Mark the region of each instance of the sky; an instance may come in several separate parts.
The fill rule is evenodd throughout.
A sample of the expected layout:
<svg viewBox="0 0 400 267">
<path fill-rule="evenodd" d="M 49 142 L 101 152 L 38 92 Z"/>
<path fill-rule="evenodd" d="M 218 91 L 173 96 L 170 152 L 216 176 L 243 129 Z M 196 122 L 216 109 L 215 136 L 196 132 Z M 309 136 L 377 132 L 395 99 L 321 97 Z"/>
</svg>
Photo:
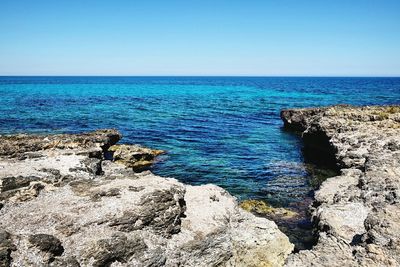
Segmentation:
<svg viewBox="0 0 400 267">
<path fill-rule="evenodd" d="M 109 1 L 71 0 L 67 1 L 39 0 L 0 0 L 0 75 L 194 75 L 251 76 L 400 76 L 400 0 L 319 0 L 270 0 L 256 1 L 221 0 L 151 1 L 119 0 Z"/>
</svg>

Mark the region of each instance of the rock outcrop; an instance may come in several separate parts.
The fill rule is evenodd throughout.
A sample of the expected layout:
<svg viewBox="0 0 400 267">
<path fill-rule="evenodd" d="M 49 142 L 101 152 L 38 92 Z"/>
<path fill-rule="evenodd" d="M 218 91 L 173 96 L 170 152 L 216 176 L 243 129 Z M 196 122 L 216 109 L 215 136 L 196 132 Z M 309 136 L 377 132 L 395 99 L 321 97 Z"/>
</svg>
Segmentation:
<svg viewBox="0 0 400 267">
<path fill-rule="evenodd" d="M 311 208 L 312 218 L 318 233 L 318 243 L 310 250 L 305 250 L 289 256 L 286 266 L 400 266 L 400 110 L 400 106 L 370 107 L 335 106 L 324 108 L 282 110 L 281 116 L 287 128 L 301 131 L 304 142 L 305 156 L 320 163 L 332 166 L 341 171 L 341 175 L 325 180 L 315 195 L 315 200 Z"/>
<path fill-rule="evenodd" d="M 108 150 L 112 155 L 113 161 L 117 163 L 122 164 L 128 167 L 138 171 L 143 170 L 151 166 L 153 162 L 157 156 L 165 152 L 161 150 L 155 150 L 147 148 L 137 145 L 129 145 L 123 144 L 125 145 L 115 145 L 111 146 Z"/>
<path fill-rule="evenodd" d="M 103 130 L 90 133 L 71 135 L 22 135 L 0 136 L 0 266 L 281 266 L 293 248 L 288 239 L 277 227 L 275 223 L 266 219 L 257 217 L 239 208 L 235 198 L 224 190 L 214 185 L 193 186 L 185 185 L 172 178 L 162 178 L 147 171 L 136 173 L 151 165 L 159 151 L 136 146 L 116 145 L 121 136 L 116 130 Z"/>
</svg>

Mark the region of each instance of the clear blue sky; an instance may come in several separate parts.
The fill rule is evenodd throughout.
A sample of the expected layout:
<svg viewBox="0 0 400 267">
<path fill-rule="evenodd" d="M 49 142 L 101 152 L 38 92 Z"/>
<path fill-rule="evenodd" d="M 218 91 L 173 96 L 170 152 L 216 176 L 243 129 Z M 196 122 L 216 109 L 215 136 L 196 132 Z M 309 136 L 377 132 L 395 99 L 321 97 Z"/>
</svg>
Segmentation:
<svg viewBox="0 0 400 267">
<path fill-rule="evenodd" d="M 233 0 L 173 1 L 127 1 L 120 0 L 110 1 L 0 0 L 0 75 L 287 75 L 350 76 L 400 76 L 400 0 L 349 0 L 321 1 L 303 0 L 237 1 Z"/>
</svg>

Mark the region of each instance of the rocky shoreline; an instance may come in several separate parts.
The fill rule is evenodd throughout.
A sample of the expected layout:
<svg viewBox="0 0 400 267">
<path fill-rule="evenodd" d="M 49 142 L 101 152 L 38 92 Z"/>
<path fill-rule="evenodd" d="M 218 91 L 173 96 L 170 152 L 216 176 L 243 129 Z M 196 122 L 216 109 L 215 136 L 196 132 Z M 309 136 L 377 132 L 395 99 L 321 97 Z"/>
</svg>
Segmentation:
<svg viewBox="0 0 400 267">
<path fill-rule="evenodd" d="M 163 151 L 146 148 L 136 145 L 117 145 L 122 136 L 118 131 L 110 129 L 81 134 L 0 136 L 0 266 L 252 266 L 400 266 L 400 260 L 400 196 L 400 107 L 365 107 L 336 106 L 321 108 L 282 110 L 281 116 L 286 128 L 303 133 L 305 159 L 335 169 L 340 175 L 327 179 L 316 192 L 310 211 L 318 240 L 312 249 L 293 253 L 294 246 L 273 221 L 249 213 L 243 209 L 257 213 L 271 212 L 271 218 L 293 216 L 288 210 L 274 208 L 262 203 L 250 200 L 240 204 L 227 192 L 216 185 L 190 186 L 171 178 L 159 177 L 146 170 Z"/>
<path fill-rule="evenodd" d="M 304 155 L 309 159 L 324 165 L 333 167 L 340 171 L 340 175 L 326 180 L 315 194 L 315 200 L 310 210 L 318 239 L 317 244 L 310 250 L 304 250 L 288 257 L 286 266 L 400 266 L 400 116 L 400 106 L 376 106 L 366 107 L 334 106 L 325 108 L 295 109 L 282 111 L 281 116 L 287 128 L 302 132 L 302 137 L 304 141 Z"/>
<path fill-rule="evenodd" d="M 135 145 L 116 145 L 122 136 L 115 130 L 101 130 L 95 132 L 71 135 L 22 135 L 0 136 L 0 266 L 281 266 L 293 248 L 287 237 L 279 230 L 274 222 L 255 216 L 239 207 L 236 199 L 223 189 L 213 185 L 191 186 L 183 184 L 174 179 L 159 177 L 147 171 L 137 173 L 150 165 L 162 151 L 145 148 Z"/>
</svg>

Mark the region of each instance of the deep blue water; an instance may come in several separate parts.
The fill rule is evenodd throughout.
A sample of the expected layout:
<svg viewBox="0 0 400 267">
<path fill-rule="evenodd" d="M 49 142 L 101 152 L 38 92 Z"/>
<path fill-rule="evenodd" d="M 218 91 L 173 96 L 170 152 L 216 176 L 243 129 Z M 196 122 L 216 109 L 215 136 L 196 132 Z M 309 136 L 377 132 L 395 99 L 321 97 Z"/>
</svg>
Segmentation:
<svg viewBox="0 0 400 267">
<path fill-rule="evenodd" d="M 351 78 L 223 77 L 0 77 L 0 134 L 22 132 L 78 132 L 104 128 L 117 128 L 124 134 L 124 143 L 136 143 L 168 151 L 154 167 L 153 171 L 157 174 L 174 177 L 191 184 L 216 183 L 240 198 L 260 198 L 283 203 L 301 200 L 310 190 L 307 171 L 304 167 L 299 137 L 282 129 L 279 111 L 285 108 L 343 104 L 369 105 L 374 104 L 400 104 L 400 78 Z"/>
</svg>

